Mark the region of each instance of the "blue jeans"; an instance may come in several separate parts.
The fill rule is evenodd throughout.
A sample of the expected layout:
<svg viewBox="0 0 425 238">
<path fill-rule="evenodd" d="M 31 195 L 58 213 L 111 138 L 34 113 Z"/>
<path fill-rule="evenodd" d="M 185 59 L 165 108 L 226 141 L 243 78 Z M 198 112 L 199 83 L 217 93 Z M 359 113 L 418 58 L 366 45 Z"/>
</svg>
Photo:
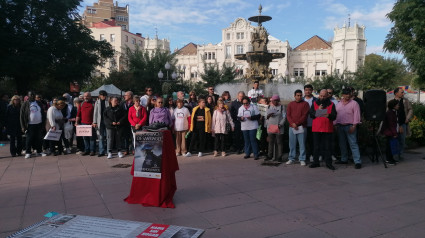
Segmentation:
<svg viewBox="0 0 425 238">
<path fill-rule="evenodd" d="M 292 128 L 289 128 L 289 149 L 290 149 L 289 153 L 288 160 L 295 160 L 297 144 L 298 141 L 300 151 L 299 160 L 300 161 L 305 161 L 306 159 L 305 141 L 307 134 L 307 128 L 304 128 L 304 133 L 294 134 Z"/>
<path fill-rule="evenodd" d="M 399 156 L 401 156 L 403 154 L 405 145 L 405 141 L 407 130 L 407 124 L 404 124 L 399 126 L 403 128 L 403 133 L 400 133 L 398 137 L 400 151 Z"/>
<path fill-rule="evenodd" d="M 96 135 L 95 128 L 92 128 L 92 136 L 85 136 L 83 137 L 84 143 L 85 152 L 95 152 L 96 140 Z M 81 123 L 81 125 L 90 125 L 92 124 L 87 124 Z"/>
<path fill-rule="evenodd" d="M 103 125 L 99 125 L 99 129 L 98 127 L 99 133 L 99 154 L 106 154 L 106 148 L 105 148 L 107 144 L 107 136 L 106 127 Z"/>
<path fill-rule="evenodd" d="M 252 130 L 242 130 L 243 135 L 245 144 L 244 148 L 245 152 L 245 153 L 248 157 L 251 153 L 251 148 L 254 155 L 254 157 L 258 157 L 258 147 L 256 139 L 257 128 Z"/>
<path fill-rule="evenodd" d="M 352 125 L 338 125 L 338 129 L 339 143 L 341 154 L 341 161 L 345 162 L 346 161 L 348 160 L 348 154 L 347 141 L 349 145 L 352 153 L 353 159 L 355 164 L 361 164 L 360 154 L 359 147 L 357 143 L 357 127 L 354 132 L 350 134 L 348 131 Z"/>
</svg>

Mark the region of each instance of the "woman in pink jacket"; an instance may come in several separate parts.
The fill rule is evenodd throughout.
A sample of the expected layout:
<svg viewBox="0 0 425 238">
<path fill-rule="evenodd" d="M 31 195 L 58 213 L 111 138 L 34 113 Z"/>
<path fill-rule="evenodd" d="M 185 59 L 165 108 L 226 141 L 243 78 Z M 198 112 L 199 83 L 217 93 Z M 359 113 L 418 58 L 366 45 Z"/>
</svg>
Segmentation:
<svg viewBox="0 0 425 238">
<path fill-rule="evenodd" d="M 133 106 L 129 108 L 128 116 L 128 120 L 131 126 L 133 135 L 133 142 L 134 144 L 134 140 L 136 131 L 141 130 L 142 127 L 146 125 L 147 119 L 147 112 L 145 108 L 141 105 L 139 96 L 135 96 L 134 98 L 133 96 L 133 101 L 134 105 Z"/>
<path fill-rule="evenodd" d="M 215 135 L 215 144 L 214 157 L 218 156 L 218 151 L 220 146 L 221 150 L 221 154 L 222 156 L 226 156 L 225 149 L 225 143 L 227 136 L 229 132 L 228 130 L 234 131 L 234 124 L 230 114 L 229 110 L 227 110 L 223 101 L 222 100 L 218 100 L 217 104 L 217 108 L 214 112 L 213 114 L 211 130 L 213 135 Z M 229 126 L 231 127 L 226 129 L 226 124 L 231 125 Z"/>
</svg>

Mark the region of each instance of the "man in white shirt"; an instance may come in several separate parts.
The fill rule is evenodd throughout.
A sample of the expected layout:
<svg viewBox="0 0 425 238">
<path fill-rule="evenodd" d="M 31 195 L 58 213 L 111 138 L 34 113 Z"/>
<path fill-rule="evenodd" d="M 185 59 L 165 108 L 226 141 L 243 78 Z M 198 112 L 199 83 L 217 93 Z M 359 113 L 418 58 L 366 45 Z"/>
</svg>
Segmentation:
<svg viewBox="0 0 425 238">
<path fill-rule="evenodd" d="M 257 103 L 257 101 L 259 98 L 264 96 L 263 93 L 262 89 L 259 88 L 259 81 L 255 81 L 252 89 L 248 91 L 248 96 L 251 100 L 252 103 Z"/>
</svg>

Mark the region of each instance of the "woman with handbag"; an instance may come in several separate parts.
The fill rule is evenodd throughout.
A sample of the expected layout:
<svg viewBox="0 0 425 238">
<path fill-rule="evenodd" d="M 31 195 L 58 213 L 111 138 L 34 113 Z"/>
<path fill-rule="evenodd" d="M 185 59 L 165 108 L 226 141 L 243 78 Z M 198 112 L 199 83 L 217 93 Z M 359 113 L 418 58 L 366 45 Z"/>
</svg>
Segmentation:
<svg viewBox="0 0 425 238">
<path fill-rule="evenodd" d="M 229 112 L 230 111 L 226 109 L 224 102 L 222 100 L 218 100 L 217 103 L 217 109 L 214 111 L 212 119 L 212 127 L 211 131 L 213 135 L 215 138 L 214 157 L 218 156 L 218 151 L 220 147 L 221 149 L 221 154 L 223 157 L 226 156 L 225 148 L 225 144 L 226 138 L 228 134 L 230 131 L 234 131 L 234 125 L 233 121 Z"/>
<path fill-rule="evenodd" d="M 141 101 L 139 96 L 134 96 L 133 99 L 133 106 L 129 108 L 128 116 L 128 120 L 131 126 L 132 131 L 133 135 L 133 145 L 135 142 L 135 133 L 140 130 L 147 124 L 147 112 L 145 108 L 141 105 Z"/>
<path fill-rule="evenodd" d="M 284 125 L 286 118 L 286 111 L 284 106 L 280 104 L 280 99 L 278 95 L 274 95 L 271 99 L 271 104 L 268 108 L 266 114 L 266 125 L 269 143 L 268 147 L 268 151 L 267 160 L 272 160 L 275 149 L 276 147 L 275 161 L 282 162 L 283 145 L 283 141 Z"/>
<path fill-rule="evenodd" d="M 257 129 L 259 127 L 258 120 L 261 116 L 257 107 L 253 104 L 251 104 L 250 98 L 244 96 L 242 100 L 242 106 L 238 110 L 237 118 L 241 123 L 241 130 L 243 134 L 245 144 L 244 147 L 245 154 L 244 158 L 246 159 L 250 158 L 251 150 L 253 151 L 255 161 L 259 159 L 259 153 L 257 141 L 256 139 Z"/>
<path fill-rule="evenodd" d="M 398 101 L 394 99 L 388 102 L 388 109 L 385 116 L 382 127 L 381 132 L 382 130 L 382 134 L 386 136 L 386 159 L 388 164 L 391 165 L 395 165 L 397 161 L 394 159 L 393 155 L 398 153 L 397 149 L 398 145 L 398 138 L 399 128 L 397 112 L 399 108 L 399 101 Z M 395 150 L 394 152 L 392 151 Z"/>
</svg>

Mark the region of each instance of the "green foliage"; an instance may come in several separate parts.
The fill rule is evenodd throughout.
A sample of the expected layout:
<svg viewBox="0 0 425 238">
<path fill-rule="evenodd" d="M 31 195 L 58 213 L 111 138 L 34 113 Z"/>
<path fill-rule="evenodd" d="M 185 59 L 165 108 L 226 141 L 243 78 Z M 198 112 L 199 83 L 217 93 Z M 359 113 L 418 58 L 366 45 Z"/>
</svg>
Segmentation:
<svg viewBox="0 0 425 238">
<path fill-rule="evenodd" d="M 364 66 L 361 66 L 355 74 L 355 82 L 358 88 L 363 90 L 376 89 L 390 90 L 402 84 L 402 79 L 407 77 L 407 73 L 406 66 L 402 61 L 394 58 L 385 58 L 382 56 L 374 54 L 370 54 L 366 56 Z"/>
<path fill-rule="evenodd" d="M 413 113 L 414 116 L 409 124 L 410 128 L 412 134 L 411 135 L 410 140 L 412 140 L 419 144 L 425 144 L 425 105 L 421 103 L 415 102 L 417 103 L 412 103 Z"/>
<path fill-rule="evenodd" d="M 416 103 L 412 103 L 412 107 L 414 116 L 419 117 L 417 118 L 424 119 L 425 121 L 425 105 L 423 103 L 415 102 Z"/>
<path fill-rule="evenodd" d="M 0 81 L 6 77 L 11 78 L 15 81 L 16 89 L 20 94 L 25 94 L 27 90 L 34 89 L 46 95 L 50 94 L 53 87 L 57 91 L 69 91 L 69 82 L 76 81 L 81 84 L 83 80 L 89 78 L 91 73 L 100 62 L 101 58 L 113 57 L 113 51 L 111 46 L 108 42 L 94 40 L 90 35 L 90 30 L 77 22 L 79 18 L 78 11 L 80 0 L 13 0 L 9 1 L 0 1 Z"/>
<path fill-rule="evenodd" d="M 221 70 L 217 63 L 211 64 L 204 63 L 204 71 L 205 72 L 200 75 L 202 79 L 205 83 L 205 86 L 214 86 L 220 84 L 233 82 L 236 76 L 236 71 L 234 65 L 228 66 L 224 63 L 222 65 Z"/>
<path fill-rule="evenodd" d="M 319 78 L 318 78 L 310 83 L 312 84 L 315 90 L 325 89 L 332 88 L 334 89 L 334 93 L 335 95 L 339 95 L 342 91 L 343 88 L 350 86 L 354 86 L 354 79 L 352 75 L 346 74 L 339 75 L 336 73 L 328 75 L 326 75 Z"/>
<path fill-rule="evenodd" d="M 423 84 L 425 80 L 425 22 L 423 18 L 425 15 L 425 1 L 421 0 L 398 0 L 395 4 L 392 11 L 387 16 L 394 25 L 388 34 L 385 41 L 384 47 L 387 51 L 392 52 L 403 53 L 407 61 L 419 77 L 419 79 Z"/>
</svg>

